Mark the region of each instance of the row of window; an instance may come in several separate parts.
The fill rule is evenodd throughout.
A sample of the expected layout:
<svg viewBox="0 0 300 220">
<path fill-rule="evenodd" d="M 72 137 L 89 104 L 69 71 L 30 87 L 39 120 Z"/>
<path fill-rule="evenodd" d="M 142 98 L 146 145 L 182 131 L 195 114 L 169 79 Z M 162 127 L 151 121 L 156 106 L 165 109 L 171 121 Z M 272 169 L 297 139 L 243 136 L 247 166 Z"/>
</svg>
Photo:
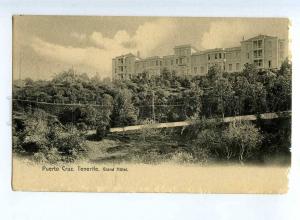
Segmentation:
<svg viewBox="0 0 300 220">
<path fill-rule="evenodd" d="M 254 60 L 254 65 L 258 66 L 259 67 L 263 67 L 263 60 L 261 59 L 257 59 L 259 60 Z M 270 60 L 268 60 L 268 64 L 267 62 L 268 68 L 272 68 L 272 61 Z"/>
<path fill-rule="evenodd" d="M 235 66 L 235 71 L 239 71 L 240 69 L 240 63 L 236 63 Z M 233 71 L 233 64 L 228 64 L 228 71 Z"/>
<path fill-rule="evenodd" d="M 236 51 L 237 52 L 223 53 L 218 53 L 212 54 L 208 54 L 208 60 L 212 60 L 214 56 L 214 58 L 215 60 L 220 59 L 222 59 L 229 58 L 227 59 L 236 58 L 240 56 L 240 52 Z"/>
<path fill-rule="evenodd" d="M 149 61 L 147 62 L 145 61 L 141 63 L 140 61 L 140 63 L 136 63 L 137 68 L 141 67 L 145 68 L 147 66 L 162 66 L 162 61 L 156 60 L 157 61 L 153 61 L 149 62 Z"/>
<path fill-rule="evenodd" d="M 214 56 L 215 59 L 222 59 L 222 53 L 215 53 Z M 213 56 L 212 54 L 208 54 L 208 60 L 211 60 Z M 225 54 L 223 55 L 224 57 L 225 59 Z"/>
<path fill-rule="evenodd" d="M 139 69 L 140 65 L 142 65 L 142 67 L 151 66 L 162 66 L 162 61 L 155 60 L 157 61 L 146 62 L 138 63 L 136 64 Z M 184 64 L 189 63 L 190 58 L 178 58 L 180 59 L 175 59 L 175 63 L 180 65 Z M 164 61 L 164 65 L 168 66 L 170 63 L 170 65 L 174 65 L 174 60 L 172 59 L 170 60 L 166 60 Z"/>
<path fill-rule="evenodd" d="M 253 41 L 253 47 L 254 49 L 261 48 L 262 48 L 262 40 L 255 40 L 257 41 Z"/>
</svg>

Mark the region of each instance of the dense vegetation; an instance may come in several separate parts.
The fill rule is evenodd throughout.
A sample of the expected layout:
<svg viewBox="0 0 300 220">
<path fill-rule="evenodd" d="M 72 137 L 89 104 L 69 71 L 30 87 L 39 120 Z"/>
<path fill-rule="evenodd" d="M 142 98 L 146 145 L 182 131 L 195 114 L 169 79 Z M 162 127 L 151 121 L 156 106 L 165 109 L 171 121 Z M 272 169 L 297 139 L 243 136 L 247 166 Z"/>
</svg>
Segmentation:
<svg viewBox="0 0 300 220">
<path fill-rule="evenodd" d="M 243 160 L 253 157 L 261 151 L 267 152 L 264 146 L 269 144 L 276 148 L 272 152 L 278 151 L 290 138 L 290 124 L 283 129 L 279 128 L 281 124 L 276 123 L 272 126 L 278 126 L 280 134 L 270 130 L 268 126 L 261 122 L 257 122 L 256 125 L 249 123 L 233 123 L 225 126 L 213 123 L 204 123 L 205 118 L 220 118 L 226 116 L 254 114 L 291 110 L 291 64 L 286 60 L 278 71 L 260 71 L 248 63 L 242 72 L 230 73 L 224 73 L 216 66 L 211 67 L 207 76 L 184 77 L 164 69 L 161 76 L 146 77 L 149 74 L 143 74 L 126 81 L 118 81 L 100 80 L 96 77 L 90 78 L 85 74 L 76 74 L 71 70 L 56 75 L 53 79 L 35 81 L 27 79 L 13 83 L 13 91 L 14 149 L 19 152 L 23 151 L 33 153 L 38 160 L 56 161 L 53 155 L 59 155 L 58 160 L 70 161 L 84 154 L 85 149 L 82 131 L 95 128 L 98 140 L 104 138 L 109 128 L 114 127 L 157 122 L 167 122 L 191 119 L 196 121 L 201 119 L 201 126 L 193 130 L 197 133 L 186 139 L 191 147 L 188 151 L 176 152 L 176 158 L 202 159 L 214 156 L 221 158 Z M 147 135 L 154 136 L 161 133 L 150 129 L 141 133 L 143 141 L 147 141 Z M 287 152 L 290 146 L 288 142 L 281 151 Z M 191 129 L 187 134 L 183 131 L 181 139 L 186 135 L 194 134 Z M 282 142 L 281 146 L 275 147 L 277 140 Z M 203 128 L 203 124 L 208 126 Z"/>
</svg>

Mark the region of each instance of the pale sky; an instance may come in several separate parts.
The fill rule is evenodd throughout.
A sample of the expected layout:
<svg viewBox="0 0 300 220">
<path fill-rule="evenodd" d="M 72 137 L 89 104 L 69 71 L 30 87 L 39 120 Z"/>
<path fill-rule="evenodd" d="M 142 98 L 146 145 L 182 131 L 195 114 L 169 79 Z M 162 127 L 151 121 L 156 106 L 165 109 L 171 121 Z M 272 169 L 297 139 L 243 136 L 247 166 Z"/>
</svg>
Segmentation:
<svg viewBox="0 0 300 220">
<path fill-rule="evenodd" d="M 13 22 L 13 67 L 14 79 L 18 79 L 20 68 L 22 80 L 28 77 L 35 79 L 49 79 L 55 74 L 73 67 L 78 72 L 84 72 L 91 76 L 97 75 L 102 78 L 111 76 L 111 58 L 131 52 L 135 55 L 139 50 L 142 57 L 173 54 L 173 46 L 181 44 L 191 44 L 200 50 L 221 47 L 239 46 L 243 36 L 247 39 L 259 34 L 275 36 L 288 40 L 288 27 L 289 23 L 288 19 L 254 18 L 191 18 L 185 17 L 181 18 L 175 17 L 107 17 L 79 16 L 15 16 Z"/>
</svg>

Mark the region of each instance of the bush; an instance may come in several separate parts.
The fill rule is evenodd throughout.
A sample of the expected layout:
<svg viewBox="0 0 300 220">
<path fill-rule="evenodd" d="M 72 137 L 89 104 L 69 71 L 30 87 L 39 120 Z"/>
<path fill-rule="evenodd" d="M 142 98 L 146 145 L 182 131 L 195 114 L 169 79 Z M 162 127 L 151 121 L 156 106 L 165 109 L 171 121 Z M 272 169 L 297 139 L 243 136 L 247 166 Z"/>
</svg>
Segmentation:
<svg viewBox="0 0 300 220">
<path fill-rule="evenodd" d="M 60 154 L 62 160 L 67 162 L 71 162 L 82 157 L 86 153 L 86 149 L 85 140 L 83 134 L 74 127 L 70 127 L 66 129 L 68 130 L 67 131 L 59 132 L 56 131 L 51 149 L 53 151 L 49 151 L 46 153 L 52 153 L 52 155 Z M 54 127 L 54 128 L 51 129 L 57 129 L 58 131 L 61 130 Z"/>
<path fill-rule="evenodd" d="M 100 122 L 96 129 L 96 137 L 98 140 L 102 140 L 106 135 L 108 132 L 110 127 L 108 123 L 102 122 L 101 124 Z"/>
<path fill-rule="evenodd" d="M 22 132 L 19 133 L 19 142 L 25 152 L 32 153 L 34 153 L 45 150 L 47 147 L 48 142 L 46 134 L 49 132 L 48 124 L 46 118 L 47 120 L 47 114 L 43 111 L 37 111 L 30 115 L 24 120 L 25 128 Z"/>
<path fill-rule="evenodd" d="M 258 152 L 261 145 L 262 139 L 262 135 L 259 131 L 259 129 L 254 126 L 251 122 L 245 121 L 241 122 L 237 121 L 229 124 L 229 127 L 223 131 L 222 137 L 224 144 L 224 150 L 228 159 L 233 158 L 238 158 L 242 162 L 247 159 L 254 155 L 254 154 Z"/>
<path fill-rule="evenodd" d="M 221 142 L 221 132 L 216 129 L 202 129 L 198 134 L 196 139 L 191 141 L 191 147 L 192 153 L 196 161 L 203 163 L 204 163 L 208 162 L 209 158 L 215 157 L 219 157 L 220 156 Z"/>
<path fill-rule="evenodd" d="M 25 122 L 25 128 L 23 132 L 19 132 L 14 140 L 14 145 L 17 152 L 24 152 L 33 155 L 33 159 L 38 162 L 44 162 L 55 163 L 59 161 L 63 161 L 70 162 L 80 158 L 85 154 L 86 150 L 84 137 L 82 133 L 76 129 L 76 127 L 72 126 L 65 128 L 61 127 L 59 124 L 50 122 L 49 118 L 45 112 L 39 111 L 32 115 L 28 116 Z"/>
<path fill-rule="evenodd" d="M 156 122 L 154 120 L 150 119 L 147 119 L 140 122 L 142 123 L 140 124 L 144 125 L 142 129 L 140 130 L 141 134 L 140 132 L 140 138 L 144 141 L 146 141 L 146 139 L 151 137 L 155 137 L 160 134 L 160 130 L 153 127 L 153 126 Z"/>
<path fill-rule="evenodd" d="M 227 160 L 232 159 L 237 159 L 242 162 L 246 160 L 259 153 L 260 148 L 262 144 L 263 135 L 260 133 L 259 129 L 254 126 L 251 122 L 246 121 L 238 122 L 238 121 L 230 123 L 228 127 L 225 127 L 216 121 L 203 119 L 201 120 L 196 120 L 190 127 L 185 130 L 183 134 L 188 145 L 190 145 L 191 152 L 196 162 L 197 161 L 203 163 L 207 162 L 210 159 L 221 159 L 226 158 Z"/>
</svg>

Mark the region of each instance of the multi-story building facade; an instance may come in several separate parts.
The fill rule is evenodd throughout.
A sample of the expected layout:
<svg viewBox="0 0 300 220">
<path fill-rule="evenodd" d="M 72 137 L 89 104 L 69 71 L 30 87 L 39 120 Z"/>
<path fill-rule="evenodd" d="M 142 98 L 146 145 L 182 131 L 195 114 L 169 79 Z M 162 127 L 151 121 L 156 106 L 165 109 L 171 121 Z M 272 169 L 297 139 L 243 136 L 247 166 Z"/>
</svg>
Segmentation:
<svg viewBox="0 0 300 220">
<path fill-rule="evenodd" d="M 129 79 L 135 72 L 135 62 L 139 60 L 136 56 L 131 53 L 128 54 L 119 56 L 112 59 L 112 78 L 115 79 Z"/>
<path fill-rule="evenodd" d="M 211 66 L 216 65 L 220 66 L 221 70 L 229 73 L 241 71 L 246 63 L 252 64 L 256 65 L 258 69 L 276 69 L 280 68 L 281 64 L 288 55 L 288 46 L 286 41 L 275 37 L 264 35 L 260 35 L 240 42 L 240 46 L 228 48 L 218 48 L 200 51 L 190 45 L 182 45 L 174 47 L 174 54 L 161 57 L 157 56 L 142 59 L 138 56 L 135 56 L 131 53 L 117 57 L 112 59 L 112 65 L 113 79 L 128 79 L 134 75 L 138 75 L 143 73 L 149 76 L 156 75 L 160 75 L 163 69 L 165 68 L 172 72 L 174 71 L 178 74 L 183 75 L 205 75 Z"/>
</svg>

